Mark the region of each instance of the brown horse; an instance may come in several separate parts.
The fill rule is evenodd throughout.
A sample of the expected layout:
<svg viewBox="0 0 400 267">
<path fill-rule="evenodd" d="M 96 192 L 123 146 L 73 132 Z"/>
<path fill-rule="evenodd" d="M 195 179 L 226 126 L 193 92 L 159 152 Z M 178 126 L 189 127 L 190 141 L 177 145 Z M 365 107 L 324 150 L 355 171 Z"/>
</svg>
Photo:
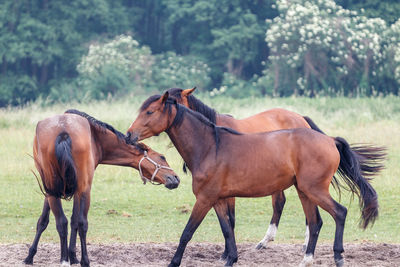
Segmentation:
<svg viewBox="0 0 400 267">
<path fill-rule="evenodd" d="M 247 133 L 266 132 L 286 129 L 301 128 L 310 128 L 322 133 L 324 132 L 308 117 L 300 115 L 294 112 L 279 108 L 270 109 L 243 119 L 236 119 L 229 115 L 217 113 L 215 110 L 206 105 L 192 94 L 196 88 L 188 89 L 172 88 L 168 90 L 169 96 L 175 99 L 180 104 L 184 105 L 189 108 L 200 113 L 206 117 L 212 122 L 219 126 L 228 127 L 240 132 Z M 276 234 L 280 219 L 286 200 L 283 190 L 272 194 L 273 215 L 267 231 L 263 239 L 256 246 L 257 249 L 265 248 L 268 242 L 274 240 Z M 374 154 L 371 146 L 366 154 L 361 147 L 353 147 L 353 150 L 365 164 L 362 164 L 362 175 L 367 176 L 376 174 L 383 166 L 378 163 L 382 159 L 382 155 L 380 148 L 375 148 Z M 235 207 L 235 197 L 226 199 L 228 207 L 230 220 L 234 229 L 235 219 L 234 213 Z M 306 238 L 303 247 L 304 252 L 308 242 L 309 234 L 309 230 L 307 225 L 306 232 Z M 227 253 L 226 248 L 221 258 L 226 258 Z M 373 169 L 365 168 L 367 166 Z"/>
<path fill-rule="evenodd" d="M 231 197 L 260 197 L 273 194 L 295 185 L 309 225 L 310 236 L 305 256 L 301 265 L 306 266 L 312 264 L 316 244 L 322 220 L 317 210 L 318 205 L 332 215 L 336 225 L 334 248 L 334 259 L 337 266 L 342 266 L 344 262 L 342 255 L 343 249 L 343 232 L 347 209 L 338 203 L 330 196 L 329 187 L 333 176 L 338 169 L 340 177 L 348 186 L 351 191 L 360 196 L 360 207 L 362 211 L 362 226 L 365 228 L 376 219 L 378 212 L 378 204 L 376 192 L 362 174 L 363 163 L 344 139 L 339 137 L 333 138 L 312 130 L 301 128 L 254 134 L 242 134 L 232 129 L 217 126 L 199 113 L 193 111 L 178 103 L 166 93 L 162 96 L 152 96 L 144 102 L 136 119 L 128 130 L 128 137 L 133 140 L 141 140 L 158 134 L 165 131 L 168 135 L 190 170 L 193 178 L 192 189 L 197 199 L 191 215 L 181 237 L 179 245 L 169 266 L 179 266 L 186 246 L 195 231 L 211 208 L 215 209 L 228 247 L 226 265 L 231 267 L 238 257 L 233 228 L 231 226 L 228 207 L 222 200 Z M 366 155 L 370 147 L 365 146 L 363 150 Z"/>
<path fill-rule="evenodd" d="M 48 226 L 50 208 L 55 216 L 57 230 L 60 236 L 61 250 L 61 258 L 60 262 L 64 265 L 79 263 L 76 256 L 76 239 L 78 230 L 81 242 L 81 266 L 89 266 L 89 260 L 86 247 L 86 235 L 88 227 L 87 216 L 90 204 L 90 191 L 94 172 L 98 164 L 104 164 L 128 166 L 138 169 L 144 182 L 148 181 L 163 184 L 170 189 L 176 188 L 179 184 L 179 179 L 169 166 L 164 157 L 143 144 L 133 143 L 126 139 L 124 135 L 111 126 L 77 110 L 69 110 L 64 114 L 44 119 L 37 124 L 33 147 L 33 155 L 36 167 L 41 177 L 42 183 L 41 187 L 45 192 L 45 199 L 42 213 L 37 224 L 36 235 L 27 257 L 24 261 L 27 264 L 32 264 L 41 234 Z M 67 242 L 67 228 L 68 222 L 62 208 L 61 199 L 70 199 L 74 198 L 71 220 L 71 232 L 69 249 Z"/>
</svg>

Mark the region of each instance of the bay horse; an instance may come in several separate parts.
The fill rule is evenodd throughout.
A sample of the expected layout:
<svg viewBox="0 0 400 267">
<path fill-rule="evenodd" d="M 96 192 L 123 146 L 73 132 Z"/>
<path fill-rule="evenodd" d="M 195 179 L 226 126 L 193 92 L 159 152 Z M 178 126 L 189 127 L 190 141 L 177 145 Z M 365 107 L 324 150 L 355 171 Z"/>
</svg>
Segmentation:
<svg viewBox="0 0 400 267">
<path fill-rule="evenodd" d="M 324 134 L 324 133 L 310 118 L 288 110 L 280 108 L 275 108 L 264 111 L 243 119 L 238 119 L 226 114 L 220 114 L 197 98 L 193 94 L 196 87 L 190 89 L 172 88 L 167 90 L 170 97 L 176 99 L 177 103 L 184 105 L 188 108 L 200 113 L 218 126 L 222 126 L 231 128 L 239 132 L 246 133 L 266 132 L 286 129 L 299 128 L 310 128 Z M 275 237 L 286 200 L 285 195 L 283 191 L 279 191 L 271 195 L 272 199 L 273 214 L 267 231 L 263 239 L 257 244 L 256 249 L 266 248 L 268 242 L 273 241 Z M 352 149 L 360 158 L 365 164 L 361 164 L 362 170 L 362 174 L 367 177 L 378 173 L 384 166 L 378 162 L 384 158 L 384 154 L 381 148 L 369 146 L 368 151 L 364 151 L 362 147 L 357 147 L 353 146 Z M 225 200 L 229 211 L 230 220 L 233 229 L 235 224 L 235 198 L 228 198 Z M 303 246 L 303 251 L 305 251 L 307 246 L 309 235 L 309 230 L 306 221 L 306 237 Z M 222 259 L 226 258 L 227 253 L 226 248 L 222 255 Z"/>
<path fill-rule="evenodd" d="M 61 264 L 66 265 L 79 263 L 76 256 L 76 239 L 78 230 L 81 242 L 81 266 L 89 266 L 89 260 L 86 247 L 86 237 L 88 226 L 87 216 L 90 204 L 90 194 L 93 175 L 98 164 L 106 164 L 132 167 L 139 170 L 144 183 L 148 181 L 165 185 L 169 189 L 176 188 L 179 184 L 179 178 L 167 163 L 165 157 L 143 144 L 129 141 L 125 136 L 110 125 L 95 119 L 87 114 L 76 110 L 67 110 L 64 114 L 51 117 L 38 122 L 33 144 L 33 156 L 35 164 L 41 178 L 40 188 L 45 195 L 42 213 L 37 223 L 36 234 L 32 245 L 29 250 L 29 254 L 24 261 L 25 264 L 33 264 L 33 258 L 36 253 L 39 240 L 41 235 L 49 223 L 49 213 L 51 209 L 55 217 L 56 227 L 60 238 L 61 250 Z M 62 208 L 61 199 L 70 200 L 73 196 L 73 209 L 71 219 L 71 232 L 69 248 L 67 242 L 68 229 L 67 231 L 68 222 Z"/>
<path fill-rule="evenodd" d="M 317 211 L 317 205 L 327 211 L 335 219 L 336 227 L 334 246 L 334 258 L 336 266 L 341 266 L 345 263 L 342 256 L 343 248 L 343 233 L 347 209 L 332 198 L 329 192 L 329 185 L 337 169 L 341 180 L 337 181 L 347 184 L 351 191 L 359 196 L 361 213 L 361 225 L 364 229 L 378 217 L 378 204 L 377 193 L 361 172 L 363 163 L 344 138 L 339 137 L 333 138 L 310 129 L 300 128 L 252 134 L 240 133 L 230 128 L 217 126 L 202 115 L 179 104 L 165 92 L 162 96 L 156 95 L 149 98 L 142 104 L 137 117 L 128 130 L 127 137 L 132 140 L 140 140 L 166 132 L 192 174 L 192 190 L 196 198 L 189 220 L 183 232 L 176 252 L 169 266 L 179 266 L 187 244 L 191 239 L 195 231 L 211 208 L 215 209 L 227 246 L 226 266 L 232 266 L 238 259 L 237 249 L 233 230 L 230 220 L 228 207 L 221 200 L 232 197 L 261 197 L 273 194 L 294 185 L 300 198 L 309 227 L 310 235 L 304 257 L 300 266 L 311 266 L 317 241 L 322 222 L 321 217 Z M 367 146 L 362 148 L 367 155 Z"/>
</svg>

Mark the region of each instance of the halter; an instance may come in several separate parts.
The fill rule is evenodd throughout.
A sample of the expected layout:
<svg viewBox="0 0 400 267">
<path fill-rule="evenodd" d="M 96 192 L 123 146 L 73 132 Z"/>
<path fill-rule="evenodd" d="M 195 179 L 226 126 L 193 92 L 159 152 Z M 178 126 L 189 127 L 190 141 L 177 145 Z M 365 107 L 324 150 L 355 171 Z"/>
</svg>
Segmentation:
<svg viewBox="0 0 400 267">
<path fill-rule="evenodd" d="M 165 166 L 163 166 L 157 163 L 153 160 L 147 155 L 147 151 L 144 151 L 144 155 L 139 162 L 139 172 L 142 180 L 145 185 L 148 180 L 151 184 L 155 185 L 159 185 L 162 183 L 156 183 L 155 184 L 154 179 L 159 170 L 162 169 L 172 170 L 172 168 Z M 154 165 L 155 165 L 155 169 L 152 175 L 151 179 L 149 179 L 143 175 L 141 164 L 145 159 L 146 159 Z"/>
</svg>

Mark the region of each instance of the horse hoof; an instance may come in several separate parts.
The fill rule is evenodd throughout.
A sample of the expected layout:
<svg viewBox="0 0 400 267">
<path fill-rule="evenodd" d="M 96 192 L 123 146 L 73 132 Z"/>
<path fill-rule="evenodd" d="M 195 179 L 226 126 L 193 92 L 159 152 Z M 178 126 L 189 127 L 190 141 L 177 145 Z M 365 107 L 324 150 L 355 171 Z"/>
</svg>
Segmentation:
<svg viewBox="0 0 400 267">
<path fill-rule="evenodd" d="M 69 267 L 70 265 L 71 264 L 67 261 L 62 261 L 60 266 L 63 267 Z"/>
<path fill-rule="evenodd" d="M 335 260 L 336 267 L 340 267 L 344 266 L 344 259 L 343 258 L 339 260 Z"/>
<path fill-rule="evenodd" d="M 73 264 L 79 264 L 80 262 L 79 261 L 76 257 L 72 257 L 72 259 L 70 256 L 70 262 L 71 266 Z"/>
<path fill-rule="evenodd" d="M 299 265 L 299 267 L 308 267 L 313 265 L 313 255 L 311 254 L 306 254 L 303 259 L 303 260 Z"/>
<path fill-rule="evenodd" d="M 33 258 L 31 258 L 28 256 L 23 262 L 24 264 L 29 265 L 33 265 Z"/>
<path fill-rule="evenodd" d="M 227 258 L 227 254 L 223 253 L 220 257 L 221 262 L 222 261 L 225 261 Z"/>
<path fill-rule="evenodd" d="M 257 244 L 256 248 L 257 250 L 266 249 L 266 246 L 262 243 L 261 242 Z"/>
</svg>

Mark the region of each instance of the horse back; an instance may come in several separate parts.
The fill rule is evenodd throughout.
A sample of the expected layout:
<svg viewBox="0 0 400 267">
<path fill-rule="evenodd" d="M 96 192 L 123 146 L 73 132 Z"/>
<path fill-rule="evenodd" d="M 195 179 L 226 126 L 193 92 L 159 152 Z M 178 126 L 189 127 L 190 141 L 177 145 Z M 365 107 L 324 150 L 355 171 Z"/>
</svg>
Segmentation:
<svg viewBox="0 0 400 267">
<path fill-rule="evenodd" d="M 269 132 L 272 131 L 288 129 L 299 128 L 310 128 L 306 120 L 300 115 L 294 112 L 280 108 L 275 108 L 254 115 L 243 119 L 238 120 L 231 117 L 223 116 L 219 116 L 217 119 L 217 124 L 220 126 L 224 126 L 232 128 L 240 132 L 247 133 Z"/>
</svg>

